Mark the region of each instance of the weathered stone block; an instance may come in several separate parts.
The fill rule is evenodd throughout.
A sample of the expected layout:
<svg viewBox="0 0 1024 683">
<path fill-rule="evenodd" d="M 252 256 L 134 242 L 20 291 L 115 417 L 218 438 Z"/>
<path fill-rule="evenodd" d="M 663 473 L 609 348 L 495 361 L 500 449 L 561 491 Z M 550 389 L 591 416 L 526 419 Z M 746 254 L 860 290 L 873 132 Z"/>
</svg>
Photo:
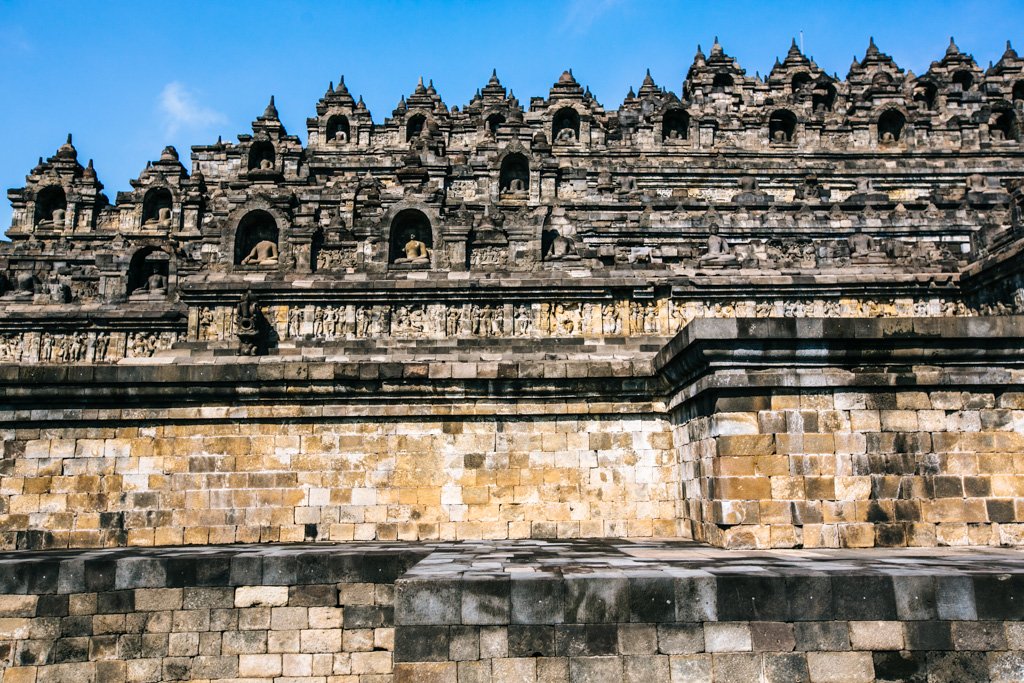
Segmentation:
<svg viewBox="0 0 1024 683">
<path fill-rule="evenodd" d="M 810 652 L 806 655 L 811 683 L 869 683 L 875 680 L 873 659 L 871 653 L 861 652 Z"/>
</svg>

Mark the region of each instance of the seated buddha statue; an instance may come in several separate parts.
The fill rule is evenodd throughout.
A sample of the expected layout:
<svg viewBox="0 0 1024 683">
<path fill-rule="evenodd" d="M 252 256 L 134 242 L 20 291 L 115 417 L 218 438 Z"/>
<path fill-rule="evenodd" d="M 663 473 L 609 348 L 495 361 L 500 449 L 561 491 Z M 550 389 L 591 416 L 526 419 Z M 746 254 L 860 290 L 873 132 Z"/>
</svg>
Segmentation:
<svg viewBox="0 0 1024 683">
<path fill-rule="evenodd" d="M 430 250 L 424 242 L 418 240 L 415 233 L 411 232 L 408 235 L 408 239 L 403 249 L 405 256 L 396 258 L 394 264 L 429 265 L 430 261 Z"/>
<path fill-rule="evenodd" d="M 241 265 L 274 265 L 278 263 L 279 257 L 278 247 L 275 242 L 268 240 L 260 240 L 252 249 L 246 257 L 242 259 Z"/>
</svg>

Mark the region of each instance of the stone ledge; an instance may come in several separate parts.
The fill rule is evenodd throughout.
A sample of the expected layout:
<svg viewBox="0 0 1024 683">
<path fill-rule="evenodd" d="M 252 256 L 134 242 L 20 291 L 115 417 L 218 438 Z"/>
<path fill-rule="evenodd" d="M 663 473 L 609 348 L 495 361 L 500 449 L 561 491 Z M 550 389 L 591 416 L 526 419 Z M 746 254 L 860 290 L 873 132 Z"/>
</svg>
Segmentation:
<svg viewBox="0 0 1024 683">
<path fill-rule="evenodd" d="M 660 400 L 678 393 L 677 400 L 711 388 L 740 390 L 746 387 L 899 386 L 911 381 L 920 385 L 962 382 L 973 373 L 974 382 L 991 386 L 1019 383 L 1024 353 L 1024 316 L 953 319 L 695 319 L 650 360 L 598 361 L 581 366 L 581 359 L 477 362 L 431 360 L 338 362 L 276 357 L 255 358 L 169 359 L 160 364 L 121 364 L 114 366 L 0 365 L 0 395 L 14 405 L 129 400 L 135 405 L 148 402 L 295 401 L 307 398 L 373 401 L 378 398 L 446 401 L 485 398 L 519 399 Z"/>
<path fill-rule="evenodd" d="M 181 547 L 2 552 L 0 556 L 0 594 L 60 594 L 127 590 L 147 588 L 271 585 L 278 586 L 348 582 L 391 583 L 430 552 L 426 545 L 402 543 L 359 543 L 341 544 L 322 543 L 318 544 L 279 544 Z"/>
</svg>

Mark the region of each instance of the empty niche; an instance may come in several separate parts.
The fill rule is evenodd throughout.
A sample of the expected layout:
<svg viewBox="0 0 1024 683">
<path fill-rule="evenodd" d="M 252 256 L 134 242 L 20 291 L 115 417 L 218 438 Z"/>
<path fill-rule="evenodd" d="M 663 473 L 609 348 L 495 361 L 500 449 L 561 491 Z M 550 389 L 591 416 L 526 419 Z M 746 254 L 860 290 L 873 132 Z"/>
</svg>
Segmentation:
<svg viewBox="0 0 1024 683">
<path fill-rule="evenodd" d="M 408 119 L 406 126 L 406 141 L 409 142 L 415 139 L 421 135 L 426 124 L 426 117 L 422 114 L 416 114 Z"/>
<path fill-rule="evenodd" d="M 973 84 L 973 75 L 968 71 L 962 70 L 954 73 L 951 79 L 953 84 L 959 86 L 960 90 L 965 91 L 970 90 Z"/>
<path fill-rule="evenodd" d="M 712 83 L 712 92 L 725 92 L 731 89 L 734 84 L 734 79 L 730 74 L 724 73 L 719 73 L 714 76 Z"/>
</svg>

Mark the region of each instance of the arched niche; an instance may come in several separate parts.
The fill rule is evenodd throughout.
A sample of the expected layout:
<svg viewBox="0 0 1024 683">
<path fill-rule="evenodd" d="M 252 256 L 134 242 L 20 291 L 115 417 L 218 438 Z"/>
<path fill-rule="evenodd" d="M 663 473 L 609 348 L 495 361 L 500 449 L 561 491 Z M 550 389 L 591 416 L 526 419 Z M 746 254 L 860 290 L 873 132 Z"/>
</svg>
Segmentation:
<svg viewBox="0 0 1024 683">
<path fill-rule="evenodd" d="M 169 227 L 171 223 L 171 215 L 173 204 L 173 197 L 169 189 L 164 187 L 155 187 L 147 191 L 143 200 L 142 225 L 149 227 Z"/>
<path fill-rule="evenodd" d="M 578 112 L 572 107 L 565 107 L 557 111 L 552 121 L 552 128 L 553 140 L 557 141 L 568 142 L 578 141 L 580 132 L 580 117 Z"/>
<path fill-rule="evenodd" d="M 894 144 L 898 142 L 902 139 L 906 122 L 905 116 L 899 111 L 895 109 L 889 109 L 882 113 L 878 120 L 877 126 L 878 130 L 878 141 L 883 144 Z"/>
<path fill-rule="evenodd" d="M 877 87 L 887 87 L 893 84 L 894 80 L 892 76 L 885 72 L 877 72 L 872 79 L 872 84 Z"/>
<path fill-rule="evenodd" d="M 407 208 L 398 212 L 391 221 L 389 240 L 389 263 L 410 267 L 430 267 L 430 255 L 433 248 L 433 231 L 430 220 L 426 214 L 418 209 Z"/>
<path fill-rule="evenodd" d="M 769 140 L 773 143 L 787 143 L 794 141 L 797 120 L 794 113 L 785 109 L 775 110 L 770 116 L 769 121 Z"/>
<path fill-rule="evenodd" d="M 1008 140 L 1015 141 L 1019 139 L 1019 134 L 1017 118 L 1014 111 L 1008 108 L 995 111 L 992 115 L 989 126 L 990 136 L 995 140 Z"/>
<path fill-rule="evenodd" d="M 1024 80 L 1015 82 L 1012 89 L 1011 99 L 1013 102 L 1024 101 Z"/>
<path fill-rule="evenodd" d="M 493 113 L 488 116 L 485 122 L 486 130 L 492 135 L 496 135 L 498 128 L 506 122 L 506 117 L 500 113 Z"/>
<path fill-rule="evenodd" d="M 157 247 L 143 247 L 134 253 L 130 261 L 127 274 L 126 292 L 129 296 L 136 295 L 165 295 L 168 291 L 171 274 L 170 269 L 170 257 L 168 253 Z"/>
<path fill-rule="evenodd" d="M 801 72 L 794 75 L 791 80 L 791 89 L 794 94 L 798 93 L 813 81 L 809 73 Z"/>
<path fill-rule="evenodd" d="M 684 140 L 688 138 L 690 123 L 690 118 L 688 113 L 684 110 L 680 108 L 674 108 L 665 112 L 662 123 L 662 136 L 663 140 Z"/>
<path fill-rule="evenodd" d="M 326 133 L 327 143 L 344 144 L 349 141 L 350 133 L 350 126 L 348 118 L 345 115 L 337 114 L 332 116 L 327 120 Z"/>
<path fill-rule="evenodd" d="M 836 89 L 832 83 L 827 80 L 822 80 L 816 83 L 812 91 L 812 107 L 815 112 L 825 112 L 832 111 L 834 107 L 837 95 Z"/>
<path fill-rule="evenodd" d="M 713 77 L 712 86 L 712 92 L 725 92 L 732 89 L 734 85 L 734 79 L 729 73 L 718 73 Z"/>
<path fill-rule="evenodd" d="M 406 142 L 409 142 L 415 139 L 421 135 L 426 125 L 427 120 L 425 114 L 415 114 L 409 118 L 406 124 Z"/>
<path fill-rule="evenodd" d="M 36 196 L 35 203 L 35 224 L 41 226 L 48 225 L 63 226 L 67 204 L 66 195 L 61 185 L 50 185 L 41 189 Z"/>
<path fill-rule="evenodd" d="M 913 99 L 926 109 L 931 110 L 935 110 L 938 93 L 938 88 L 936 84 L 930 81 L 920 81 L 914 86 Z"/>
<path fill-rule="evenodd" d="M 971 89 L 974 82 L 974 78 L 971 72 L 966 70 L 961 70 L 954 73 L 951 78 L 952 84 L 959 86 L 960 90 L 965 92 Z"/>
<path fill-rule="evenodd" d="M 251 265 L 277 265 L 279 258 L 279 230 L 276 219 L 267 211 L 260 209 L 256 209 L 247 212 L 239 222 L 235 232 L 234 247 L 234 264 L 246 266 Z"/>
<path fill-rule="evenodd" d="M 499 188 L 501 193 L 525 193 L 529 190 L 530 178 L 530 172 L 529 161 L 524 154 L 516 152 L 507 155 L 501 162 L 499 181 Z"/>
<path fill-rule="evenodd" d="M 251 146 L 249 151 L 248 170 L 261 170 L 268 171 L 275 169 L 276 155 L 275 150 L 273 145 L 270 141 L 264 140 L 254 142 Z"/>
</svg>

